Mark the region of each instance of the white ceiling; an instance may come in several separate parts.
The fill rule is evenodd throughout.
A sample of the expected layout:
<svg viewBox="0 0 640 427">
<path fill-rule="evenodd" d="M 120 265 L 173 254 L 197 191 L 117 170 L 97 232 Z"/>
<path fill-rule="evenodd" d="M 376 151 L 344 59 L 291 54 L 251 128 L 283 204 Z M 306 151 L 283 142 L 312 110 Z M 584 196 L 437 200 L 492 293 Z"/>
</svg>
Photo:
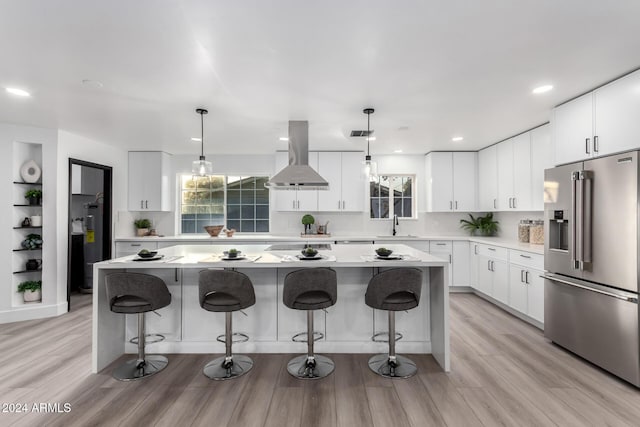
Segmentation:
<svg viewBox="0 0 640 427">
<path fill-rule="evenodd" d="M 377 139 L 370 148 L 374 155 L 400 149 L 407 153 L 423 153 L 433 150 L 477 149 L 550 120 L 551 107 L 640 66 L 640 2 L 636 0 L 599 1 L 569 0 L 446 0 L 333 0 L 319 1 L 281 0 L 107 0 L 3 0 L 0 16 L 0 86 L 20 87 L 33 93 L 29 99 L 0 93 L 0 121 L 64 129 L 103 142 L 133 149 L 148 149 L 197 154 L 200 145 L 189 140 L 200 133 L 199 117 L 193 109 L 202 105 L 211 112 L 205 118 L 205 153 L 269 153 L 287 146 L 277 138 L 286 135 L 288 119 L 310 121 L 310 149 L 365 149 L 365 140 L 348 137 L 351 129 L 367 129 L 363 107 L 375 107 L 371 120 Z M 531 89 L 547 82 L 556 88 L 545 95 L 531 95 Z M 85 78 L 102 82 L 101 88 L 81 83 Z M 456 134 L 466 137 L 461 143 L 450 142 Z"/>
</svg>

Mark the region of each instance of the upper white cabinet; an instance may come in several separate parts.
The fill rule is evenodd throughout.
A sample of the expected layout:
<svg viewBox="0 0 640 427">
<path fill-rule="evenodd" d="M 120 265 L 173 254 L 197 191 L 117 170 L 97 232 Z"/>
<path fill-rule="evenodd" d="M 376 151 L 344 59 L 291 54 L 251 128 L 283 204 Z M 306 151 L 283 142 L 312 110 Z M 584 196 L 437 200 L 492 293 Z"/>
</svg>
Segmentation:
<svg viewBox="0 0 640 427">
<path fill-rule="evenodd" d="M 275 200 L 275 208 L 279 211 L 318 211 L 318 190 L 275 190 L 271 192 L 274 196 Z M 288 152 L 276 152 L 275 163 L 275 172 L 277 173 L 289 164 Z M 309 164 L 313 169 L 318 170 L 318 152 L 309 152 L 308 158 Z"/>
<path fill-rule="evenodd" d="M 497 145 L 497 168 L 498 190 L 498 199 L 496 205 L 497 210 L 505 211 L 508 210 L 531 210 L 531 147 L 530 140 L 531 136 L 530 132 L 527 132 L 502 142 Z"/>
<path fill-rule="evenodd" d="M 640 93 L 638 89 L 640 82 L 640 71 L 635 72 L 582 96 L 555 108 L 553 115 L 553 138 L 555 150 L 555 164 L 562 164 L 578 161 L 593 157 L 639 148 L 640 122 L 636 119 L 640 113 Z"/>
<path fill-rule="evenodd" d="M 531 131 L 531 210 L 536 211 L 542 211 L 544 208 L 544 170 L 553 167 L 553 151 L 552 147 L 550 125 L 548 124 L 539 127 Z"/>
<path fill-rule="evenodd" d="M 426 172 L 427 212 L 474 211 L 477 205 L 477 167 L 478 161 L 476 152 L 432 152 L 426 155 Z"/>
<path fill-rule="evenodd" d="M 150 151 L 146 152 L 138 151 L 131 151 L 128 157 L 128 211 L 171 211 L 171 204 L 170 155 L 164 152 Z"/>
<path fill-rule="evenodd" d="M 335 211 L 356 212 L 360 212 L 364 211 L 365 201 L 365 183 L 363 174 L 361 172 L 361 162 L 364 157 L 363 152 L 318 152 L 318 173 L 329 182 L 329 190 L 322 190 L 318 191 L 318 211 L 323 212 Z"/>
<path fill-rule="evenodd" d="M 497 209 L 498 189 L 497 162 L 497 152 L 496 144 L 478 151 L 478 209 L 482 211 L 493 211 Z"/>
<path fill-rule="evenodd" d="M 592 153 L 593 113 L 593 94 L 589 93 L 578 98 L 572 101 L 555 108 L 553 114 L 553 124 L 555 151 L 555 160 L 556 164 L 563 164 L 583 160 L 590 157 Z"/>
</svg>

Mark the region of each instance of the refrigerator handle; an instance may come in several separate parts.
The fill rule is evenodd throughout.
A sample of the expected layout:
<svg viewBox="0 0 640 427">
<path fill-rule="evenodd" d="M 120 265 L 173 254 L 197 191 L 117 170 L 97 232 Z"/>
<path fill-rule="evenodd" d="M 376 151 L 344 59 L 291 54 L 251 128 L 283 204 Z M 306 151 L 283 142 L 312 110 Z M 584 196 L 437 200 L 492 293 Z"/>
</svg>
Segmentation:
<svg viewBox="0 0 640 427">
<path fill-rule="evenodd" d="M 571 230 L 570 249 L 569 247 L 572 268 L 576 270 L 580 268 L 579 259 L 577 256 L 577 236 L 578 232 L 577 221 L 579 215 L 577 213 L 578 206 L 577 199 L 577 187 L 579 179 L 579 171 L 575 171 L 571 173 L 571 221 Z"/>
<path fill-rule="evenodd" d="M 574 287 L 593 292 L 615 298 L 625 301 L 638 304 L 638 299 L 633 297 L 621 295 L 586 286 L 573 282 L 542 274 L 539 277 L 555 282 L 560 283 Z"/>
<path fill-rule="evenodd" d="M 590 270 L 592 259 L 592 195 L 593 187 L 592 183 L 593 175 L 593 171 L 581 171 L 581 185 L 582 189 L 581 204 L 582 226 L 582 243 L 581 268 L 584 269 Z"/>
</svg>

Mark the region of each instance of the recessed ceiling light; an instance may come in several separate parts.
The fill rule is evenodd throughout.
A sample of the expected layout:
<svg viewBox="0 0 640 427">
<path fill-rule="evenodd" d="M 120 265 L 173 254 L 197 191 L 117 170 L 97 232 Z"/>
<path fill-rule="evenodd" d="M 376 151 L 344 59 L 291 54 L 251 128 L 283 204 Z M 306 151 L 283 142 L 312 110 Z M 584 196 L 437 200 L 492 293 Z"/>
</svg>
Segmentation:
<svg viewBox="0 0 640 427">
<path fill-rule="evenodd" d="M 464 138 L 460 136 L 456 136 L 458 137 L 454 137 L 453 136 L 452 141 L 457 142 L 462 141 Z"/>
<path fill-rule="evenodd" d="M 197 137 L 193 137 L 192 136 L 191 141 L 197 142 L 201 142 L 201 138 Z"/>
<path fill-rule="evenodd" d="M 95 80 L 87 79 L 83 79 L 82 82 L 84 85 L 95 88 L 101 88 L 104 86 L 102 82 Z"/>
<path fill-rule="evenodd" d="M 31 96 L 30 93 L 24 90 L 16 88 L 11 88 L 7 87 L 6 90 L 6 92 L 11 94 L 23 97 L 27 97 Z"/>
<path fill-rule="evenodd" d="M 282 141 L 289 141 L 289 138 L 287 137 L 280 137 L 279 140 Z"/>
<path fill-rule="evenodd" d="M 370 141 L 375 141 L 376 139 L 376 137 L 374 136 L 370 137 L 368 137 L 367 140 Z"/>
<path fill-rule="evenodd" d="M 553 86 L 551 85 L 544 85 L 542 86 L 537 87 L 531 91 L 534 94 L 541 94 L 549 91 L 553 89 Z"/>
<path fill-rule="evenodd" d="M 394 153 L 401 153 L 404 151 L 400 149 L 396 149 L 398 150 L 394 150 Z"/>
</svg>

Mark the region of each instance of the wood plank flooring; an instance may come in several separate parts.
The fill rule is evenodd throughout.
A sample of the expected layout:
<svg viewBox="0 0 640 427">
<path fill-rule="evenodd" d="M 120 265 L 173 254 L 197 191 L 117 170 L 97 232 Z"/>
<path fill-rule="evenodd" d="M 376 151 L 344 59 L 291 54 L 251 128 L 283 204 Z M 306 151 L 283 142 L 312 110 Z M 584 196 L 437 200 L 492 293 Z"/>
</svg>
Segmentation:
<svg viewBox="0 0 640 427">
<path fill-rule="evenodd" d="M 143 381 L 124 383 L 110 378 L 111 367 L 96 375 L 90 373 L 91 296 L 74 296 L 72 312 L 57 318 L 0 325 L 0 404 L 27 403 L 28 413 L 0 413 L 0 426 L 279 426 L 500 426 L 636 426 L 640 424 L 640 390 L 614 377 L 545 340 L 541 332 L 472 294 L 451 294 L 451 328 L 452 372 L 445 375 L 430 355 L 411 355 L 419 367 L 419 374 L 407 380 L 386 380 L 371 373 L 366 364 L 369 354 L 331 354 L 336 364 L 335 373 L 323 380 L 307 382 L 294 379 L 285 370 L 290 355 L 253 354 L 255 365 L 251 373 L 234 381 L 214 382 L 201 375 L 202 366 L 214 355 L 169 355 L 170 363 L 164 372 Z M 59 413 L 51 406 L 46 413 L 33 412 L 33 404 L 60 404 Z M 70 412 L 64 412 L 64 403 L 70 404 Z"/>
</svg>

